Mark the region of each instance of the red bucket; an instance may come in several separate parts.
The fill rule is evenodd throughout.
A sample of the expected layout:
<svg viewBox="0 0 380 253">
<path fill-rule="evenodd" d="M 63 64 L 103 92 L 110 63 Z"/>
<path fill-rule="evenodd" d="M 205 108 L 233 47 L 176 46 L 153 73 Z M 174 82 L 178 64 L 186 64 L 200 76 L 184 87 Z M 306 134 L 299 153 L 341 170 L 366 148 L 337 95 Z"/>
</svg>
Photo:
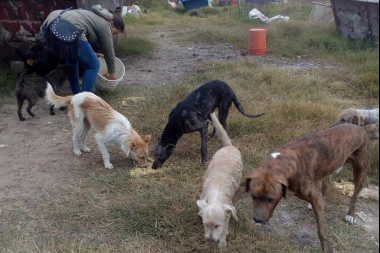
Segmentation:
<svg viewBox="0 0 380 253">
<path fill-rule="evenodd" d="M 249 32 L 249 51 L 250 55 L 263 55 L 267 53 L 267 33 L 265 29 L 250 29 Z"/>
</svg>

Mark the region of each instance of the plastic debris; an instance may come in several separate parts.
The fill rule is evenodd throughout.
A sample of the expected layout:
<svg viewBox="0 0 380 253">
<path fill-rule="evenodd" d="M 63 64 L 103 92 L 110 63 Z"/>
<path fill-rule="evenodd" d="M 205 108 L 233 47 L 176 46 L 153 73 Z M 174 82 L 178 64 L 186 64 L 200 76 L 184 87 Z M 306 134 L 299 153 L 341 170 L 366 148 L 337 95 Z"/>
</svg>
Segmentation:
<svg viewBox="0 0 380 253">
<path fill-rule="evenodd" d="M 254 20 L 259 19 L 263 22 L 267 24 L 271 23 L 275 21 L 281 20 L 286 21 L 286 22 L 290 20 L 290 17 L 286 16 L 279 15 L 271 18 L 269 18 L 262 13 L 256 8 L 249 13 L 249 17 Z"/>
</svg>

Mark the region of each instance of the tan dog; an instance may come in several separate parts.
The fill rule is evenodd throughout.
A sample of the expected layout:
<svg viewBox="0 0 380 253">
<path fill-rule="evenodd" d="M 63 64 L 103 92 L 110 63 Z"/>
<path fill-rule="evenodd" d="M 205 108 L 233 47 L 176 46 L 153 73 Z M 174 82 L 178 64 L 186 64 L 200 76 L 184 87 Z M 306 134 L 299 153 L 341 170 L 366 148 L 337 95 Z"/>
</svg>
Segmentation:
<svg viewBox="0 0 380 253">
<path fill-rule="evenodd" d="M 110 162 L 110 156 L 106 144 L 119 146 L 121 150 L 125 153 L 127 157 L 131 156 L 135 163 L 141 167 L 147 167 L 147 163 L 149 155 L 149 150 L 148 146 L 151 139 L 151 135 L 147 135 L 143 140 L 139 135 L 131 126 L 130 122 L 122 115 L 113 109 L 112 107 L 99 97 L 92 93 L 86 92 L 80 93 L 74 96 L 62 97 L 56 95 L 53 90 L 49 83 L 46 92 L 46 98 L 50 104 L 58 108 L 67 106 L 69 115 L 73 129 L 73 137 L 74 151 L 75 155 L 81 155 L 81 150 L 85 152 L 91 152 L 86 143 L 86 136 L 92 127 L 96 132 L 95 138 L 102 154 L 105 168 L 113 169 L 113 165 Z M 79 147 L 81 143 L 81 149 Z"/>
<path fill-rule="evenodd" d="M 354 172 L 355 189 L 346 219 L 351 224 L 355 223 L 355 207 L 359 195 L 364 186 L 365 180 L 368 174 L 374 152 L 373 140 L 369 135 L 376 131 L 379 131 L 379 125 L 373 125 L 362 127 L 350 124 L 345 124 L 333 128 L 327 131 L 304 138 L 291 143 L 285 146 L 274 153 L 256 170 L 247 176 L 246 189 L 253 199 L 254 213 L 253 219 L 258 223 L 266 223 L 271 218 L 276 207 L 282 198 L 286 196 L 287 189 L 295 192 L 298 197 L 312 204 L 318 223 L 318 232 L 322 247 L 324 253 L 333 253 L 334 251 L 327 234 L 322 188 L 324 183 L 329 176 L 340 168 L 348 161 L 353 164 Z"/>
<path fill-rule="evenodd" d="M 356 125 L 363 126 L 375 124 L 379 124 L 379 108 L 370 110 L 364 110 L 351 108 L 342 112 L 339 116 L 337 122 L 334 123 L 332 127 L 339 125 L 348 123 Z M 379 138 L 379 132 L 375 133 L 374 138 L 380 139 Z"/>
<path fill-rule="evenodd" d="M 219 242 L 219 248 L 227 247 L 227 243 L 226 239 L 229 233 L 229 223 L 231 216 L 238 221 L 237 212 L 232 203 L 232 199 L 240 185 L 242 176 L 243 166 L 242 157 L 240 151 L 233 146 L 226 132 L 214 113 L 211 116 L 217 135 L 225 147 L 218 151 L 214 156 L 207 170 L 201 199 L 197 203 L 199 210 L 199 214 L 202 218 L 205 230 L 205 239 L 211 242 Z"/>
</svg>

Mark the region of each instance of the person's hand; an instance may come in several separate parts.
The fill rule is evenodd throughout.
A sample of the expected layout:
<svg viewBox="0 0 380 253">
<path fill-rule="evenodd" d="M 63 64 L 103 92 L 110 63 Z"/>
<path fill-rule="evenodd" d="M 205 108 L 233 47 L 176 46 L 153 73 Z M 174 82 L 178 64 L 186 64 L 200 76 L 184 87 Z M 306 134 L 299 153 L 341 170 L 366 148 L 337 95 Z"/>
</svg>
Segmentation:
<svg viewBox="0 0 380 253">
<path fill-rule="evenodd" d="M 109 80 L 116 80 L 116 79 L 114 74 L 109 74 Z"/>
<path fill-rule="evenodd" d="M 100 53 L 96 53 L 97 57 L 100 58 L 104 58 L 104 55 Z"/>
</svg>

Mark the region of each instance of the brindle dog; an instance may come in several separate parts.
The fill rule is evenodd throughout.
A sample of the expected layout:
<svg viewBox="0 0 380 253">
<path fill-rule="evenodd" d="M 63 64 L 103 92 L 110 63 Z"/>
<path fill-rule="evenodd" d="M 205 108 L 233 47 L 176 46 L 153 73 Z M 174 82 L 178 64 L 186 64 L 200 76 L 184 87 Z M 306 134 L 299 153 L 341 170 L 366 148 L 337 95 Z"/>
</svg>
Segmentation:
<svg viewBox="0 0 380 253">
<path fill-rule="evenodd" d="M 245 116 L 252 118 L 256 118 L 265 114 L 255 115 L 249 115 L 244 110 L 230 86 L 224 82 L 217 80 L 215 80 L 205 84 L 190 94 L 186 99 L 182 101 L 174 108 L 169 116 L 169 120 L 167 125 L 157 144 L 155 152 L 155 160 L 153 166 L 153 170 L 161 167 L 172 154 L 177 143 L 183 135 L 197 131 L 201 133 L 202 144 L 201 147 L 202 163 L 207 162 L 207 152 L 208 130 L 210 115 L 217 107 L 219 111 L 218 117 L 220 122 L 227 131 L 227 119 L 231 105 L 234 103 L 238 110 Z M 215 128 L 214 131 L 211 137 L 215 134 Z"/>
<path fill-rule="evenodd" d="M 373 132 L 379 131 L 379 125 L 373 125 L 362 127 L 350 124 L 345 124 L 330 129 L 330 130 L 301 139 L 291 143 L 285 146 L 274 153 L 256 170 L 251 173 L 247 178 L 246 183 L 246 190 L 253 198 L 254 213 L 253 218 L 256 223 L 266 223 L 271 218 L 276 207 L 282 198 L 286 196 L 287 189 L 295 192 L 298 197 L 312 204 L 318 223 L 318 232 L 322 247 L 324 253 L 333 253 L 334 251 L 327 234 L 322 188 L 329 176 L 341 168 L 347 162 L 353 164 L 355 189 L 346 219 L 351 224 L 355 224 L 355 208 L 358 197 L 364 186 L 365 180 L 368 174 L 374 152 L 374 139 L 370 138 Z"/>
</svg>

